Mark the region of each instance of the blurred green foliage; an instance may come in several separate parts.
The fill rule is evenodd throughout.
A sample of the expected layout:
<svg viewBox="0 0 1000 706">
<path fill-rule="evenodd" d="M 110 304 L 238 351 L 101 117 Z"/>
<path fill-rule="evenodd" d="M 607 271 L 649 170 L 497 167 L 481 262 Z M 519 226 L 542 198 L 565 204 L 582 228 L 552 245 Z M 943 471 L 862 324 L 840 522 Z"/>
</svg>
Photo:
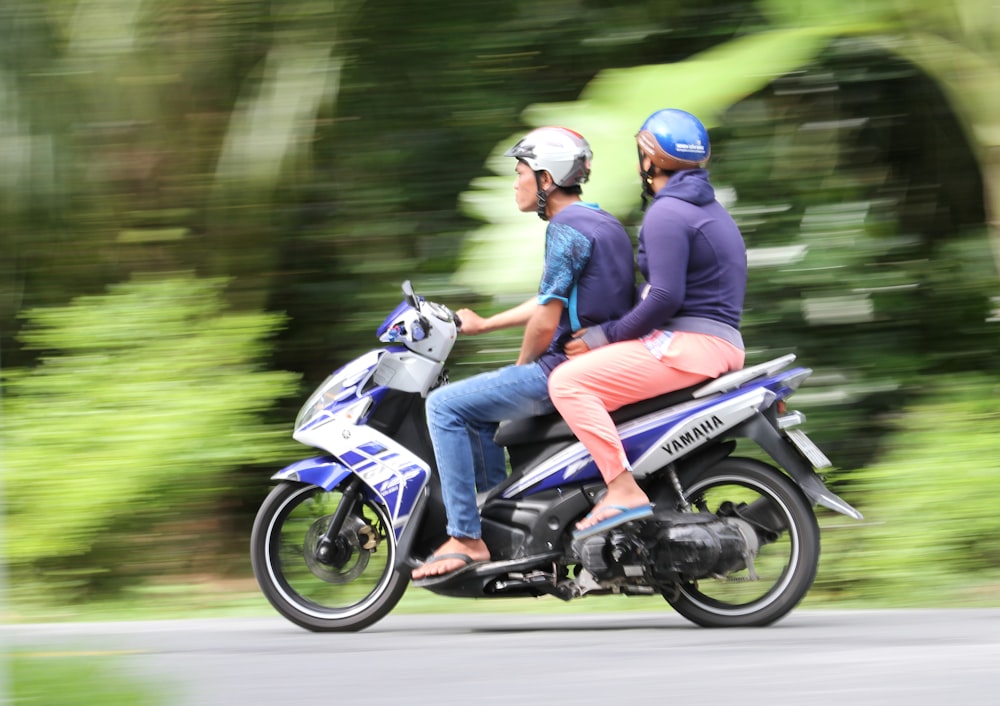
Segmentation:
<svg viewBox="0 0 1000 706">
<path fill-rule="evenodd" d="M 952 149 L 947 158 L 923 148 L 945 133 L 962 145 L 961 130 L 935 85 L 906 63 L 850 42 L 833 45 L 817 58 L 817 68 L 781 78 L 771 90 L 746 99 L 728 110 L 716 141 L 719 159 L 712 173 L 716 183 L 733 192 L 732 210 L 747 238 L 751 270 L 743 326 L 751 360 L 760 360 L 779 352 L 796 352 L 801 363 L 817 371 L 795 401 L 810 415 L 810 431 L 841 468 L 855 468 L 875 460 L 890 428 L 885 422 L 893 412 L 923 395 L 928 378 L 957 370 L 998 371 L 994 352 L 1000 342 L 1000 329 L 994 315 L 997 278 L 981 202 L 981 181 L 970 149 Z"/>
<path fill-rule="evenodd" d="M 50 653 L 16 653 L 9 662 L 8 668 L 12 687 L 11 706 L 154 706 L 167 703 L 173 690 L 162 684 L 150 685 L 139 679 L 121 674 L 121 665 L 109 657 L 96 657 L 83 652 Z"/>
<path fill-rule="evenodd" d="M 872 605 L 995 605 L 1000 576 L 1000 513 L 996 510 L 1000 493 L 1000 475 L 996 468 L 996 440 L 1000 430 L 1000 409 L 996 408 L 1000 385 L 995 376 L 957 373 L 938 377 L 929 383 L 926 400 L 905 409 L 893 419 L 893 437 L 878 462 L 851 473 L 852 487 L 866 520 L 863 528 L 827 533 L 824 562 L 817 588 L 832 599 Z"/>
<path fill-rule="evenodd" d="M 6 393 L 3 402 L 7 528 L 7 550 L 14 595 L 68 589 L 80 598 L 96 587 L 107 573 L 140 575 L 145 571 L 202 566 L 197 551 L 178 562 L 177 543 L 187 544 L 210 529 L 211 510 L 231 492 L 225 473 L 252 460 L 277 462 L 286 445 L 284 433 L 260 422 L 260 414 L 295 389 L 295 375 L 260 369 L 269 338 L 282 322 L 276 314 L 224 312 L 223 281 L 180 276 L 135 281 L 113 286 L 107 295 L 80 297 L 67 306 L 28 310 L 21 337 L 28 349 L 37 352 L 40 362 L 30 369 L 6 370 Z M 197 548 L 210 552 L 210 541 Z"/>
<path fill-rule="evenodd" d="M 946 391 L 956 368 L 979 371 L 986 391 L 997 376 L 996 217 L 1000 196 L 996 91 L 1000 26 L 986 2 L 806 3 L 796 0 L 684 3 L 679 0 L 435 3 L 292 0 L 5 0 L 0 11 L 0 345 L 4 378 L 3 434 L 7 548 L 19 599 L 39 588 L 82 599 L 111 593 L 143 578 L 231 572 L 246 576 L 245 544 L 252 516 L 274 467 L 308 452 L 285 438 L 298 403 L 332 368 L 374 344 L 374 329 L 409 277 L 421 293 L 457 306 L 496 310 L 531 293 L 544 224 L 513 209 L 510 166 L 496 151 L 540 120 L 581 129 L 595 144 L 594 180 L 585 193 L 636 227 L 640 218 L 632 136 L 646 112 L 669 104 L 696 110 L 713 129 L 712 178 L 746 234 L 752 266 L 745 325 L 751 363 L 791 351 L 816 372 L 794 401 L 810 416 L 809 430 L 839 466 L 830 482 L 851 501 L 877 516 L 881 498 L 911 497 L 911 477 L 892 463 L 877 484 L 863 472 L 896 455 L 929 387 Z M 516 358 L 518 332 L 460 341 L 450 366 L 456 378 Z M 940 520 L 943 542 L 964 557 L 976 547 L 949 539 L 950 509 L 927 503 L 921 529 L 895 539 L 919 555 Z M 978 423 L 937 441 L 943 459 L 980 443 Z M 828 579 L 843 571 L 853 596 L 866 578 L 841 567 L 836 533 Z M 989 402 L 987 392 L 955 402 L 956 420 Z M 958 492 L 973 491 L 982 480 L 948 477 Z"/>
</svg>

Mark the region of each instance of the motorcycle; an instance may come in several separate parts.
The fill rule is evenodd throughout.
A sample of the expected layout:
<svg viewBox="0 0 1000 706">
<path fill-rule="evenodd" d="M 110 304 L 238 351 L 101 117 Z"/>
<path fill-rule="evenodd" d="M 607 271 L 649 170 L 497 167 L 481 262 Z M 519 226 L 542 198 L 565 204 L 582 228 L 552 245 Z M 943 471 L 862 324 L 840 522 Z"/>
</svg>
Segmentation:
<svg viewBox="0 0 1000 706">
<path fill-rule="evenodd" d="M 595 504 L 606 486 L 589 454 L 557 414 L 504 422 L 495 440 L 507 449 L 511 471 L 505 482 L 477 495 L 485 539 L 493 558 L 427 588 L 441 595 L 472 598 L 553 596 L 564 601 L 600 594 L 659 595 L 684 618 L 705 627 L 765 626 L 787 615 L 809 591 L 817 573 L 821 538 L 814 508 L 818 505 L 859 520 L 863 515 L 827 488 L 817 472 L 831 463 L 800 427 L 805 417 L 785 404 L 812 370 L 791 366 L 796 356 L 789 354 L 691 387 L 631 405 L 612 413 L 637 480 L 653 502 L 655 514 L 576 541 L 573 527 Z M 252 528 L 251 557 L 255 578 L 271 605 L 290 622 L 312 631 L 357 631 L 372 625 L 392 611 L 409 586 L 411 570 L 445 540 L 445 513 L 423 406 L 429 391 L 448 382 L 444 366 L 461 324 L 447 307 L 417 295 L 408 281 L 403 283 L 403 300 L 376 331 L 385 346 L 367 352 L 330 375 L 308 399 L 296 418 L 293 438 L 326 453 L 294 463 L 272 476 L 277 483 L 261 505 Z M 754 444 L 757 456 L 735 455 L 738 443 Z"/>
</svg>

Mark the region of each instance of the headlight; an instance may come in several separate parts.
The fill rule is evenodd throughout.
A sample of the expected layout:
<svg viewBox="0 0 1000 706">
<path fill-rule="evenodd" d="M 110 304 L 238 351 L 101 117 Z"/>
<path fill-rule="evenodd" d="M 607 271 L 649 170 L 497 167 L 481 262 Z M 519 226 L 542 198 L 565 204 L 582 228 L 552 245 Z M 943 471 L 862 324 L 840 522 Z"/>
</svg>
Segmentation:
<svg viewBox="0 0 1000 706">
<path fill-rule="evenodd" d="M 334 414 L 339 411 L 335 408 L 345 402 L 357 399 L 357 385 L 365 376 L 366 370 L 359 374 L 345 376 L 343 370 L 328 377 L 307 400 L 298 413 L 295 423 L 295 430 L 314 424 L 317 419 L 325 415 L 329 418 L 333 418 Z M 368 400 L 364 399 L 365 404 L 366 407 Z"/>
</svg>

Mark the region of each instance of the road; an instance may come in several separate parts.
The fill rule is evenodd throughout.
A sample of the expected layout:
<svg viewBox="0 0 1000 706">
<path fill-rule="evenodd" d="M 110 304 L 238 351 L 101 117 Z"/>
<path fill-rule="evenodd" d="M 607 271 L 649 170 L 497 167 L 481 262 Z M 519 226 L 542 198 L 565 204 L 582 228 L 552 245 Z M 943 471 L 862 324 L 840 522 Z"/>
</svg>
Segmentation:
<svg viewBox="0 0 1000 706">
<path fill-rule="evenodd" d="M 711 630 L 695 627 L 671 612 L 561 615 L 506 614 L 392 615 L 366 631 L 352 634 L 312 634 L 277 618 L 227 619 L 113 623 L 19 625 L 0 628 L 8 647 L 42 657 L 48 654 L 116 655 L 113 663 L 168 694 L 170 706 L 249 706 L 447 704 L 564 704 L 575 706 L 622 704 L 869 705 L 961 704 L 968 706 L 1000 704 L 1000 610 L 797 611 L 776 625 L 762 629 Z"/>
</svg>

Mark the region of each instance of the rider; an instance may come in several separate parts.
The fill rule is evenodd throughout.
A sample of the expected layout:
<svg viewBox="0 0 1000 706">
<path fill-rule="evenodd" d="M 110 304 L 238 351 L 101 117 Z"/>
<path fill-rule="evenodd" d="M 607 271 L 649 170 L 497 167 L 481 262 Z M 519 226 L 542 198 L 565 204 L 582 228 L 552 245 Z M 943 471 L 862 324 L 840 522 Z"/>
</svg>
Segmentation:
<svg viewBox="0 0 1000 706">
<path fill-rule="evenodd" d="M 636 134 L 644 205 L 653 198 L 640 229 L 637 262 L 646 282 L 633 309 L 621 318 L 577 332 L 565 348 L 570 360 L 554 371 L 549 382 L 551 401 L 591 454 L 609 488 L 587 517 L 577 524 L 576 538 L 583 538 L 653 513 L 648 497 L 636 482 L 610 412 L 628 404 L 696 384 L 744 366 L 744 347 L 739 328 L 747 278 L 746 248 L 740 230 L 726 209 L 717 201 L 705 167 L 711 153 L 707 131 L 697 117 L 678 109 L 664 109 L 651 114 Z"/>
<path fill-rule="evenodd" d="M 427 399 L 427 419 L 443 491 L 449 539 L 411 573 L 420 586 L 440 582 L 491 557 L 482 535 L 481 521 L 476 501 L 477 477 L 480 492 L 507 478 L 504 451 L 492 441 L 499 421 L 551 413 L 554 409 L 548 397 L 547 377 L 566 357 L 562 350 L 573 331 L 622 316 L 633 305 L 635 276 L 632 242 L 624 228 L 612 215 L 581 199 L 581 185 L 589 177 L 592 152 L 586 140 L 576 132 L 562 127 L 543 127 L 530 132 L 504 154 L 516 158 L 515 202 L 522 213 L 534 212 L 548 223 L 545 233 L 544 266 L 536 298 L 485 319 L 469 309 L 458 309 L 463 334 L 474 335 L 517 326 L 526 326 L 517 363 L 434 389 Z"/>
</svg>

